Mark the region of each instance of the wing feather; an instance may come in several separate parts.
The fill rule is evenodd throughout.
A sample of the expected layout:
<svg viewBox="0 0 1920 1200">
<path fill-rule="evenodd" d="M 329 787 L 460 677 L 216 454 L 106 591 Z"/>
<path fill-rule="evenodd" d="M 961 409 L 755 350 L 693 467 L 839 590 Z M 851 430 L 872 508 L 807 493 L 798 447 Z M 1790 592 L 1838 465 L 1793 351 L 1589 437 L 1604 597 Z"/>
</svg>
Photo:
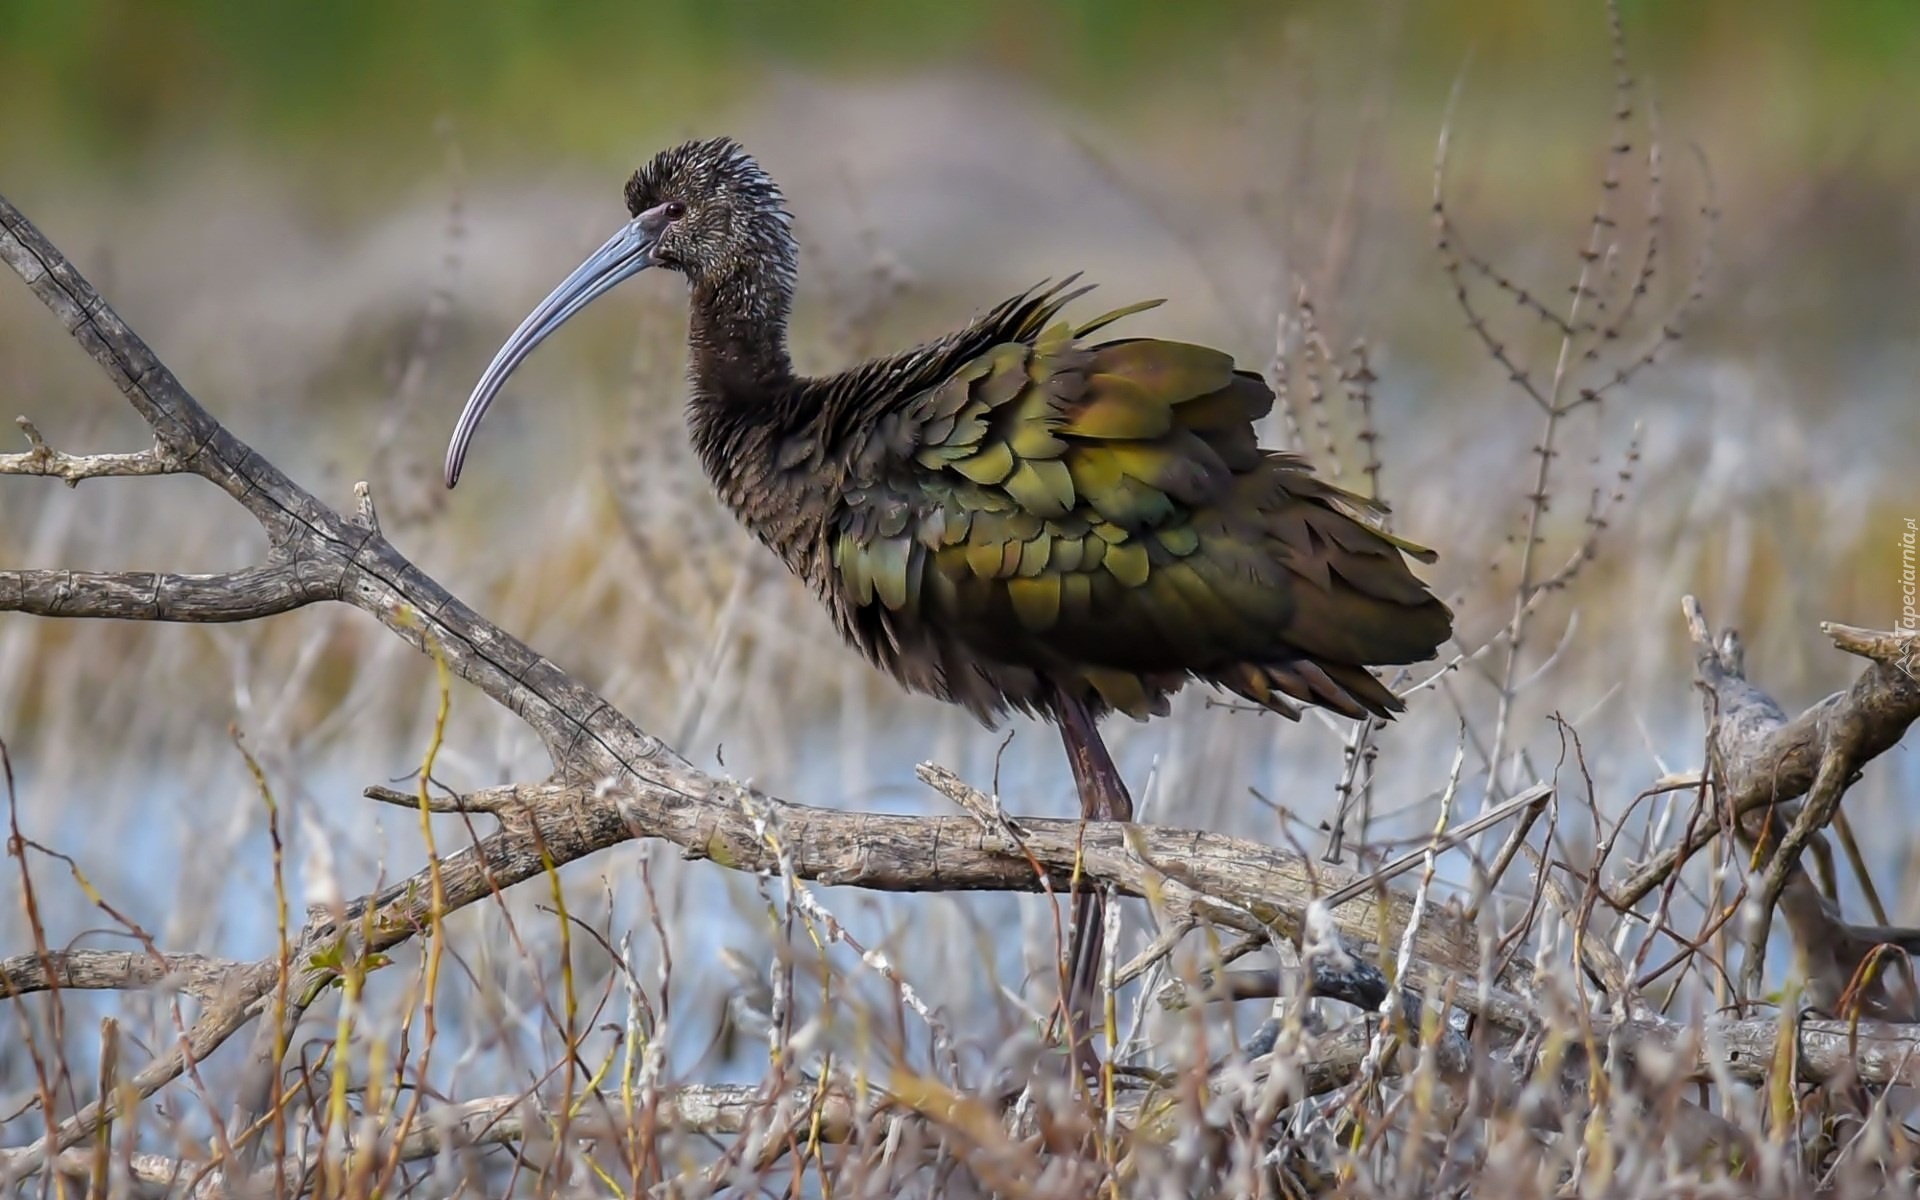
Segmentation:
<svg viewBox="0 0 1920 1200">
<path fill-rule="evenodd" d="M 1302 703 L 1351 715 L 1388 714 L 1401 704 L 1367 668 L 1428 659 L 1450 633 L 1451 615 L 1407 566 L 1407 556 L 1430 562 L 1432 552 L 1379 530 L 1370 503 L 1317 479 L 1299 457 L 1260 449 L 1252 428 L 1275 400 L 1266 383 L 1217 350 L 1177 342 L 1132 338 L 1087 346 L 1084 335 L 1143 306 L 1122 309 L 1075 328 L 1053 319 L 1073 295 L 1062 287 L 1018 296 L 982 319 L 992 336 L 963 336 L 911 363 L 903 397 L 848 428 L 837 454 L 859 486 L 847 489 L 829 518 L 835 586 L 851 631 L 884 625 L 887 638 L 866 638 L 865 649 L 907 680 L 912 665 L 887 661 L 887 640 L 928 660 L 912 679 L 954 688 L 954 663 L 972 660 L 983 678 L 1009 672 L 1083 690 L 1089 701 L 1140 716 L 1159 711 L 1183 678 L 1199 677 L 1295 718 Z M 822 405 L 834 421 L 845 417 L 833 390 Z M 854 391 L 864 377 L 857 371 L 834 387 Z M 883 372 L 869 366 L 863 380 L 871 387 Z"/>
</svg>

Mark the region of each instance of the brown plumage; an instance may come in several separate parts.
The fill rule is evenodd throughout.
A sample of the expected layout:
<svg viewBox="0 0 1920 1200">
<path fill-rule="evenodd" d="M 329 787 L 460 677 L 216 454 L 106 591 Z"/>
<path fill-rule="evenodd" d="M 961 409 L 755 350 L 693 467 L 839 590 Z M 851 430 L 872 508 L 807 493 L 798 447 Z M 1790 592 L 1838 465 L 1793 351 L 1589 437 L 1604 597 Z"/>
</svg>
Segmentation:
<svg viewBox="0 0 1920 1200">
<path fill-rule="evenodd" d="M 1060 286 L 1020 294 L 938 341 L 822 379 L 796 376 L 785 346 L 797 253 L 778 188 L 736 144 L 723 138 L 666 150 L 632 177 L 625 194 L 633 220 L 530 316 L 479 382 L 448 451 L 448 486 L 457 479 L 473 429 L 512 368 L 572 313 L 628 275 L 657 264 L 683 273 L 691 289 L 689 419 L 693 443 L 722 501 L 825 602 L 844 638 L 905 686 L 963 706 L 987 723 L 1011 709 L 1046 717 L 1061 726 L 1087 815 L 1126 820 L 1132 806 L 1093 725 L 1110 710 L 1145 719 L 1190 679 L 1204 681 L 1296 719 L 1305 704 L 1356 717 L 1400 712 L 1403 704 L 1367 668 L 1429 659 L 1450 633 L 1451 613 L 1410 570 L 1404 556 L 1431 562 L 1432 553 L 1385 533 L 1367 519 L 1374 505 L 1316 478 L 1300 457 L 1259 448 L 1252 426 L 1274 403 L 1267 384 L 1215 349 L 1147 338 L 1096 340 L 1094 335 L 1147 303 L 1072 325 L 1062 311 L 1084 292 Z M 1097 906 L 1082 906 L 1074 973 L 1079 992 L 1090 983 Z"/>
</svg>

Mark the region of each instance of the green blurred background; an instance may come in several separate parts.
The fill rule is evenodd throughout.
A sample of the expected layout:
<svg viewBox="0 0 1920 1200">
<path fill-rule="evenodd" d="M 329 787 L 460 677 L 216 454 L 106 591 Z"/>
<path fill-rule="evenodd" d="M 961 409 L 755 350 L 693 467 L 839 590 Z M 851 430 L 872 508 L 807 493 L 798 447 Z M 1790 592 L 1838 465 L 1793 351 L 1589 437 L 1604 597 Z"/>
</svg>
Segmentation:
<svg viewBox="0 0 1920 1200">
<path fill-rule="evenodd" d="M 0 15 L 0 165 L 20 198 L 85 195 L 107 220 L 187 177 L 272 188 L 262 202 L 324 234 L 445 187 L 441 146 L 449 130 L 474 180 L 600 179 L 607 188 L 655 147 L 690 133 L 757 132 L 786 178 L 846 174 L 864 185 L 940 164 L 983 177 L 955 240 L 1016 227 L 1032 241 L 1077 247 L 1076 226 L 1121 239 L 1134 231 L 1101 228 L 1110 203 L 1081 186 L 1035 196 L 995 188 L 994 175 L 1081 171 L 1069 141 L 1089 143 L 1176 224 L 1206 231 L 1255 189 L 1291 224 L 1361 157 L 1370 172 L 1360 203 L 1385 210 L 1357 269 L 1418 247 L 1431 150 L 1450 87 L 1464 84 L 1459 116 L 1475 218 L 1497 237 L 1570 236 L 1590 199 L 1608 76 L 1604 15 L 1597 4 L 1492 0 L 1379 3 L 931 2 L 783 3 L 718 0 L 256 4 L 200 0 L 63 3 L 4 0 Z M 1901 288 L 1916 255 L 1911 199 L 1920 183 L 1920 6 L 1906 0 L 1629 2 L 1621 6 L 1643 99 L 1655 98 L 1671 129 L 1669 166 L 1692 171 L 1690 146 L 1705 152 L 1720 186 L 1731 254 L 1720 279 L 1767 294 L 1765 338 L 1807 337 L 1809 355 L 1838 338 L 1912 332 Z M 1209 268 L 1245 258 L 1221 236 Z M 1023 280 L 988 260 L 1003 289 Z M 885 205 L 862 216 L 888 233 Z M 1394 296 L 1433 298 L 1392 279 Z M 913 245 L 891 247 L 915 266 Z"/>
<path fill-rule="evenodd" d="M 997 74 L 1109 119 L 1123 120 L 1179 91 L 1197 99 L 1260 60 L 1275 64 L 1299 38 L 1346 26 L 1402 22 L 1400 46 L 1379 46 L 1416 97 L 1447 87 L 1470 49 L 1499 86 L 1526 97 L 1529 117 L 1560 115 L 1570 64 L 1592 59 L 1598 19 L 1592 5 L 1521 0 L 1457 0 L 1404 6 L 1226 2 L 1173 6 L 1146 0 L 772 2 L 768 0 L 581 0 L 485 4 L 351 0 L 313 4 L 257 4 L 226 0 L 10 3 L 0 6 L 0 100 L 11 114 L 0 145 L 13 155 L 53 151 L 75 164 L 118 170 L 152 169 L 157 158 L 211 140 L 257 145 L 293 160 L 340 156 L 354 187 L 402 179 L 422 129 L 444 114 L 460 118 L 477 157 L 556 152 L 624 160 L 636 142 L 716 105 L 751 104 L 768 70 L 893 76 L 963 67 Z M 1621 5 L 1642 65 L 1684 104 L 1715 96 L 1767 130 L 1768 140 L 1817 161 L 1877 110 L 1889 128 L 1875 149 L 1884 169 L 1915 144 L 1911 114 L 1920 98 L 1920 7 L 1904 0 L 1628 2 Z"/>
</svg>

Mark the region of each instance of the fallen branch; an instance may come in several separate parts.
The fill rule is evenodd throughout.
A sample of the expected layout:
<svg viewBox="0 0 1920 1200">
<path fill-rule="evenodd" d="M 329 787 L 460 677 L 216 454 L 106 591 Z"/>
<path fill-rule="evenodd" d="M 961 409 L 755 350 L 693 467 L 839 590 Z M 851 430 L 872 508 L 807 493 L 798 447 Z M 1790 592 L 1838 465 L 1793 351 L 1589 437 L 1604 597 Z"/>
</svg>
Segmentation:
<svg viewBox="0 0 1920 1200">
<path fill-rule="evenodd" d="M 786 1153 L 793 1132 L 824 1145 L 855 1143 L 874 1122 L 940 1123 L 937 1106 L 906 1104 L 882 1089 L 806 1080 L 776 1095 L 757 1085 L 687 1085 L 661 1089 L 624 1114 L 616 1097 L 603 1095 L 566 1124 L 568 1138 L 585 1142 L 667 1134 L 750 1138 L 763 1148 L 763 1169 Z M 535 1097 L 512 1093 L 426 1108 L 402 1127 L 392 1118 L 362 1120 L 350 1153 L 361 1159 L 413 1162 L 551 1136 L 555 1119 Z M 1369 1037 L 1357 1024 L 1308 1038 L 1280 1053 L 1267 1047 L 1250 1058 L 1214 1068 L 1206 1083 L 1212 1094 L 1226 1096 L 1258 1094 L 1274 1071 L 1281 1072 L 1284 1088 L 1296 1098 L 1321 1094 L 1352 1081 L 1364 1057 Z M 247 1181 L 231 1178 L 222 1162 L 136 1152 L 114 1156 L 112 1169 L 143 1192 L 210 1200 L 251 1194 Z M 1132 1137 L 1150 1142 L 1171 1141 L 1180 1131 L 1179 1098 L 1151 1088 L 1126 1092 L 1118 1100 L 1116 1117 Z M 316 1162 L 309 1156 L 289 1156 L 278 1169 L 300 1195 L 311 1189 Z M 66 1151 L 52 1161 L 59 1174 L 89 1179 L 100 1165 L 92 1152 Z M 272 1165 L 249 1172 L 247 1179 L 269 1179 Z M 1004 1108 L 991 1116 L 999 1122 L 1017 1119 Z M 12 1152 L 0 1151 L 0 1172 L 7 1169 Z M 1448 1070 L 1457 1077 L 1462 1068 L 1457 1060 Z"/>
<path fill-rule="evenodd" d="M 1898 649 L 1920 643 L 1913 635 L 1875 634 L 1829 623 L 1822 627 L 1841 649 L 1856 653 L 1871 645 L 1881 652 L 1848 689 L 1828 696 L 1791 719 L 1770 696 L 1746 680 L 1737 638 L 1716 646 L 1698 602 L 1689 596 L 1682 601 L 1695 651 L 1697 681 L 1706 694 L 1716 793 L 1720 810 L 1737 817 L 1804 797 L 1814 786 L 1823 761 L 1847 765 L 1843 783 L 1868 762 L 1897 744 L 1920 714 L 1920 684 L 1899 664 Z M 1718 830 L 1708 822 L 1687 839 L 1654 857 L 1608 893 L 1616 904 L 1629 908 L 1664 883 L 1669 875 L 1712 841 Z"/>
<path fill-rule="evenodd" d="M 1900 665 L 1912 635 L 1880 634 L 1830 624 L 1822 627 L 1840 648 L 1869 657 L 1870 664 L 1849 688 L 1826 698 L 1790 721 L 1776 701 L 1747 680 L 1737 637 L 1730 630 L 1715 642 L 1699 603 L 1690 596 L 1682 600 L 1709 720 L 1710 771 L 1720 806 L 1735 815 L 1748 842 L 1771 846 L 1746 932 L 1741 981 L 1744 996 L 1759 995 L 1772 913 L 1792 887 L 1797 894 L 1785 908 L 1795 939 L 1807 956 L 1810 998 L 1819 1007 L 1831 1011 L 1873 945 L 1852 938 L 1799 865 L 1801 853 L 1832 820 L 1845 793 L 1864 765 L 1899 742 L 1920 714 L 1920 683 Z M 1774 824 L 1792 813 L 1784 834 L 1769 836 Z M 1745 815 L 1767 809 L 1757 828 Z"/>
</svg>

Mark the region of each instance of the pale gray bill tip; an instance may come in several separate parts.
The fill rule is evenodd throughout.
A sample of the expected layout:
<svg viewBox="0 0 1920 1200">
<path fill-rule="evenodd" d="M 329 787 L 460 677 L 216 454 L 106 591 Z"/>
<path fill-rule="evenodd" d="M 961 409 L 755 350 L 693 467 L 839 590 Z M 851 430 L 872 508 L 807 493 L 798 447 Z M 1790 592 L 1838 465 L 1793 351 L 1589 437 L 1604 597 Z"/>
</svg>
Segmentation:
<svg viewBox="0 0 1920 1200">
<path fill-rule="evenodd" d="M 482 418 L 510 376 L 532 350 L 578 312 L 623 281 L 654 264 L 651 257 L 653 239 L 636 220 L 624 226 L 573 271 L 525 319 L 501 347 L 481 377 L 460 415 L 447 452 L 444 475 L 447 488 L 457 485 L 472 438 Z"/>
</svg>

